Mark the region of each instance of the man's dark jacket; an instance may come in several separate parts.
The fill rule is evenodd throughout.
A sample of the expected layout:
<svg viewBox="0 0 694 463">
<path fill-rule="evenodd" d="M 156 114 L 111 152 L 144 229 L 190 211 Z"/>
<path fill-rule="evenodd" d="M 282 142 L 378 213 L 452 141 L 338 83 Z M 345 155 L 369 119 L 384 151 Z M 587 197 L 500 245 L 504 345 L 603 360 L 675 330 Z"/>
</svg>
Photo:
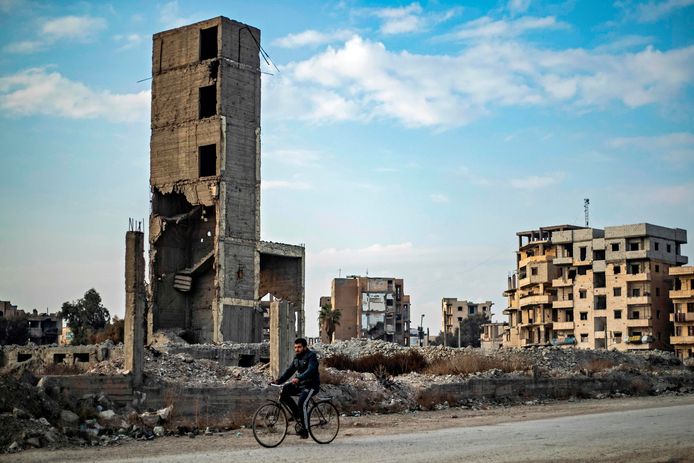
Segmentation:
<svg viewBox="0 0 694 463">
<path fill-rule="evenodd" d="M 288 380 L 295 372 L 298 372 L 299 386 L 309 388 L 316 388 L 320 386 L 319 367 L 318 359 L 316 353 L 308 349 L 304 352 L 296 355 L 291 364 L 283 374 L 277 379 L 277 383 L 281 384 Z"/>
</svg>

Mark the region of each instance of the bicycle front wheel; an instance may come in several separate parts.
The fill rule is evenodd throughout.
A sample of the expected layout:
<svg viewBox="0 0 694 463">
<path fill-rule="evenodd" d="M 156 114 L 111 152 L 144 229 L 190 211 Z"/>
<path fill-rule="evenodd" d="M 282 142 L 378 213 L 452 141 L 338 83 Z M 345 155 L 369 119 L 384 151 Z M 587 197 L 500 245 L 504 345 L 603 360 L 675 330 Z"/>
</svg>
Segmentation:
<svg viewBox="0 0 694 463">
<path fill-rule="evenodd" d="M 327 444 L 333 441 L 337 435 L 339 430 L 339 414 L 337 409 L 332 402 L 317 402 L 309 411 L 309 432 L 314 441 L 320 444 Z"/>
<path fill-rule="evenodd" d="M 287 433 L 288 421 L 285 413 L 281 406 L 275 403 L 268 403 L 260 407 L 254 414 L 252 426 L 254 436 L 257 442 L 262 446 L 270 448 L 278 446 L 284 439 Z"/>
</svg>

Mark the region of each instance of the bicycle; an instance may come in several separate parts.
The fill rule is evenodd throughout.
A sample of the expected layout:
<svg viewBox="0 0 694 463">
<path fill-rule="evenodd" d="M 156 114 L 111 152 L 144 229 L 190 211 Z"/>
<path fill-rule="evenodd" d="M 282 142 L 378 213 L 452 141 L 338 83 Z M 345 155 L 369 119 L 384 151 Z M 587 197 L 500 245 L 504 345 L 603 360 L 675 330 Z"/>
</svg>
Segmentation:
<svg viewBox="0 0 694 463">
<path fill-rule="evenodd" d="M 255 439 L 261 446 L 269 448 L 276 447 L 282 443 L 287 434 L 289 422 L 288 416 L 293 416 L 288 407 L 280 401 L 278 396 L 277 400 L 270 399 L 258 408 L 253 417 L 252 428 Z M 313 440 L 320 444 L 328 444 L 334 440 L 339 431 L 339 413 L 332 401 L 331 397 L 318 397 L 314 396 L 309 399 L 308 426 L 308 431 Z M 296 420 L 295 429 L 298 433 L 302 426 L 300 420 Z M 273 385 L 280 388 L 284 385 Z"/>
</svg>

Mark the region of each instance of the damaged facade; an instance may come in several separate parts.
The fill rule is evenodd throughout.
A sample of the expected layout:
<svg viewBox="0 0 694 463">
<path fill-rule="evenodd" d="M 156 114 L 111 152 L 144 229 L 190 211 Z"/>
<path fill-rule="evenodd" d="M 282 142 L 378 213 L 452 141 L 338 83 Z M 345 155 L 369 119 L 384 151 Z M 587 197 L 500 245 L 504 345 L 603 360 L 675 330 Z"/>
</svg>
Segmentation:
<svg viewBox="0 0 694 463">
<path fill-rule="evenodd" d="M 349 276 L 345 278 L 333 278 L 330 297 L 320 297 L 321 306 L 331 304 L 333 308 L 341 311 L 340 323 L 335 326 L 334 340 L 344 340 L 355 338 L 378 339 L 397 343 L 405 346 L 409 345 L 410 331 L 410 296 L 404 294 L 404 286 L 403 279 L 353 276 Z"/>
<path fill-rule="evenodd" d="M 673 311 L 669 291 L 673 286 L 673 281 L 668 272 L 670 268 L 686 264 L 688 258 L 681 255 L 681 245 L 686 243 L 686 231 L 643 223 L 599 229 L 564 225 L 543 228 L 518 233 L 517 267 L 513 275 L 508 278 L 508 289 L 503 293 L 508 299 L 507 315 L 509 324 L 504 346 L 556 345 L 625 350 L 666 349 L 670 342 L 669 314 Z"/>
<path fill-rule="evenodd" d="M 491 321 L 492 316 L 491 308 L 494 302 L 488 301 L 477 303 L 464 300 L 459 300 L 455 298 L 443 298 L 441 302 L 442 314 L 442 332 L 450 336 L 454 335 L 462 322 L 469 317 L 480 315 L 485 317 Z"/>
<path fill-rule="evenodd" d="M 260 241 L 260 96 L 261 88 L 259 62 L 260 33 L 258 29 L 221 17 L 156 34 L 153 38 L 152 73 L 151 153 L 150 280 L 150 302 L 147 316 L 148 338 L 158 329 L 186 329 L 197 342 L 258 342 L 262 340 L 263 313 L 259 301 L 266 293 L 291 303 L 296 313 L 298 334 L 304 332 L 304 247 Z"/>
<path fill-rule="evenodd" d="M 677 355 L 682 360 L 690 358 L 694 358 L 694 266 L 670 267 L 670 276 L 675 277 L 674 288 L 668 292 L 675 308 L 670 315 L 670 319 L 674 324 L 674 335 L 670 339 Z"/>
</svg>

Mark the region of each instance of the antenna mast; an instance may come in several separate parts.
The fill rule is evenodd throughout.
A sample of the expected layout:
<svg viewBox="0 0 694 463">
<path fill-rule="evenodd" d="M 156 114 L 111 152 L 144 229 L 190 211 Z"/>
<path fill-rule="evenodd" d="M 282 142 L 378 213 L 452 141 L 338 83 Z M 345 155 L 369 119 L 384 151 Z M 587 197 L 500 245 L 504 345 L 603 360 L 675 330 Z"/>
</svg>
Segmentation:
<svg viewBox="0 0 694 463">
<path fill-rule="evenodd" d="M 585 224 L 586 227 L 589 227 L 589 208 L 590 202 L 589 198 L 585 198 L 584 201 Z"/>
</svg>

